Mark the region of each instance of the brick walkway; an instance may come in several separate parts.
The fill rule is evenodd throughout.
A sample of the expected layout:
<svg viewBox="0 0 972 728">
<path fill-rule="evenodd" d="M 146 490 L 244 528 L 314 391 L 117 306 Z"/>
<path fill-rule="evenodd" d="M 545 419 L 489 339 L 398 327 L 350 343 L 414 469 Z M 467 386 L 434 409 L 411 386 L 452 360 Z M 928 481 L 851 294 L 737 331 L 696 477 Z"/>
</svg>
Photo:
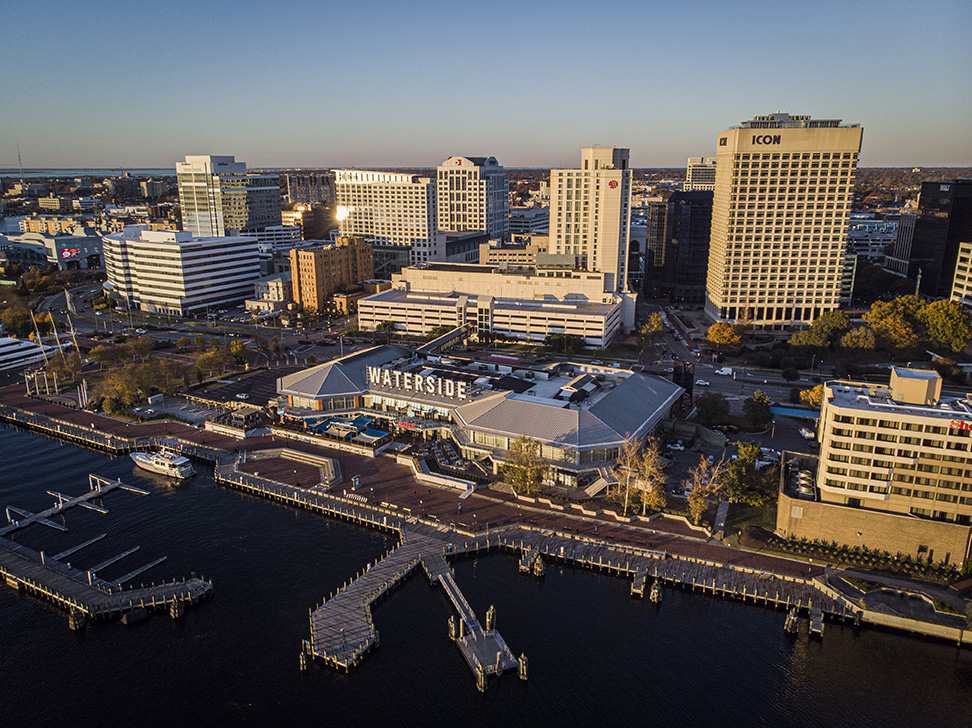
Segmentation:
<svg viewBox="0 0 972 728">
<path fill-rule="evenodd" d="M 344 481 L 331 489 L 338 492 L 349 487 L 352 476 L 359 475 L 361 485 L 356 493 L 372 503 L 391 503 L 406 512 L 436 519 L 443 523 L 478 532 L 497 527 L 520 523 L 630 544 L 795 576 L 814 576 L 824 573 L 824 568 L 797 561 L 732 549 L 721 544 L 704 541 L 700 534 L 679 521 L 659 518 L 646 525 L 621 525 L 609 517 L 584 517 L 562 513 L 540 504 L 523 504 L 511 495 L 494 491 L 476 493 L 460 502 L 458 490 L 427 487 L 416 482 L 409 469 L 386 457 L 370 458 L 302 442 L 269 436 L 240 440 L 206 431 L 178 422 L 155 421 L 138 424 L 75 409 L 25 396 L 23 384 L 0 388 L 0 403 L 124 437 L 155 437 L 170 436 L 234 453 L 244 449 L 249 452 L 282 446 L 339 460 Z M 317 483 L 316 469 L 305 464 L 276 458 L 246 462 L 245 469 L 291 485 L 306 487 Z"/>
</svg>

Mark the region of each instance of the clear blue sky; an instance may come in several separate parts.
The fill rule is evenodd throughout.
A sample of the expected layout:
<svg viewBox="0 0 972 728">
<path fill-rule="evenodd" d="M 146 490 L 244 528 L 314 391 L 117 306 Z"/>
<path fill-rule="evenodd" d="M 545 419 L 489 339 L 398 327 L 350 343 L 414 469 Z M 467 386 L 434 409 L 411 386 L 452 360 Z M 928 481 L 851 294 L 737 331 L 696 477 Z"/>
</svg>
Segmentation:
<svg viewBox="0 0 972 728">
<path fill-rule="evenodd" d="M 253 166 L 433 166 L 453 154 L 495 155 L 504 166 L 574 166 L 583 145 L 629 146 L 633 166 L 683 166 L 687 157 L 715 155 L 715 133 L 754 115 L 779 110 L 863 124 L 863 166 L 972 166 L 972 4 L 969 0 L 777 2 L 762 1 L 576 2 L 437 1 L 253 2 L 63 2 L 6 3 L 0 61 L 0 167 L 15 166 L 18 142 L 26 167 L 169 167 L 186 154 L 231 154 Z"/>
</svg>

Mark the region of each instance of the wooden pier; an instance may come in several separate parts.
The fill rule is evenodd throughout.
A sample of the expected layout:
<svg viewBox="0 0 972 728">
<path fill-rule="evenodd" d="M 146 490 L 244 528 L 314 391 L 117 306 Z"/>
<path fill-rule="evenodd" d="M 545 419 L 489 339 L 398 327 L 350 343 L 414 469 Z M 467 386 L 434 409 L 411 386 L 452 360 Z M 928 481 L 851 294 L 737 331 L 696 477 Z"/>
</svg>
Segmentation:
<svg viewBox="0 0 972 728">
<path fill-rule="evenodd" d="M 0 575 L 11 588 L 47 599 L 56 605 L 69 611 L 73 629 L 83 626 L 84 621 L 122 615 L 130 610 L 143 609 L 170 608 L 172 613 L 181 616 L 185 605 L 193 603 L 212 593 L 212 585 L 199 578 L 127 589 L 123 589 L 122 585 L 141 573 L 164 561 L 164 556 L 133 571 L 116 581 L 106 581 L 97 576 L 97 571 L 135 552 L 137 546 L 88 570 L 77 570 L 62 559 L 104 538 L 102 534 L 51 557 L 6 538 L 10 534 L 35 523 L 65 531 L 65 526 L 50 521 L 49 517 L 76 506 L 106 513 L 105 507 L 90 502 L 118 489 L 144 495 L 148 492 L 123 483 L 89 475 L 90 490 L 84 494 L 72 497 L 57 493 L 48 493 L 58 499 L 52 507 L 38 513 L 30 513 L 11 506 L 7 507 L 8 524 L 0 529 Z M 22 518 L 12 520 L 10 512 L 18 514 Z"/>
</svg>

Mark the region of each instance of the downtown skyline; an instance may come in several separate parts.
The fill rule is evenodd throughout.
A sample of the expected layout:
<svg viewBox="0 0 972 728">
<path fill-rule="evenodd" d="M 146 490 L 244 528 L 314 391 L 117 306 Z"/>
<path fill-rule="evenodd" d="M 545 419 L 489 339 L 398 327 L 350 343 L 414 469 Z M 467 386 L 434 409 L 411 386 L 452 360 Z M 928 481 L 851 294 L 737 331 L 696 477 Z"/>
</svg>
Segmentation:
<svg viewBox="0 0 972 728">
<path fill-rule="evenodd" d="M 966 129 L 972 114 L 972 91 L 959 70 L 971 64 L 972 5 L 956 0 L 924 4 L 819 2 L 811 10 L 755 0 L 730 6 L 708 2 L 666 3 L 496 3 L 487 8 L 460 3 L 256 3 L 243 0 L 231 16 L 209 3 L 171 3 L 164 11 L 110 2 L 96 15 L 85 5 L 56 2 L 41 7 L 18 5 L 4 11 L 11 32 L 0 52 L 7 73 L 0 80 L 0 168 L 16 167 L 18 144 L 25 167 L 89 167 L 168 168 L 187 154 L 232 154 L 252 167 L 431 167 L 453 154 L 490 154 L 506 167 L 569 167 L 581 145 L 630 147 L 632 167 L 679 167 L 690 156 L 714 156 L 717 131 L 778 110 L 865 126 L 861 166 L 972 166 L 972 139 Z"/>
</svg>

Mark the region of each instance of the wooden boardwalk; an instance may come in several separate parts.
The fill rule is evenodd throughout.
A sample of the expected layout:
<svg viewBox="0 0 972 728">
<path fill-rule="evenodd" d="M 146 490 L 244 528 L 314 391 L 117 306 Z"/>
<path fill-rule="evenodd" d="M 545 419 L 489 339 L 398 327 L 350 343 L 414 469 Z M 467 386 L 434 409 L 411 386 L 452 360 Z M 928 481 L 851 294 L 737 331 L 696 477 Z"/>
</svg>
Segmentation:
<svg viewBox="0 0 972 728">
<path fill-rule="evenodd" d="M 81 571 L 60 560 L 103 538 L 102 534 L 52 557 L 12 541 L 5 536 L 35 523 L 66 530 L 62 525 L 50 521 L 49 517 L 76 506 L 107 513 L 106 508 L 90 502 L 118 489 L 144 495 L 149 492 L 115 481 L 111 481 L 89 474 L 90 491 L 76 497 L 50 492 L 57 500 L 52 507 L 38 513 L 29 513 L 8 505 L 6 514 L 10 522 L 0 530 L 0 575 L 8 586 L 20 592 L 26 592 L 49 600 L 59 607 L 70 610 L 72 627 L 81 626 L 85 620 L 116 616 L 135 609 L 169 608 L 173 616 L 181 616 L 184 606 L 212 593 L 212 585 L 199 578 L 123 590 L 122 585 L 163 561 L 163 557 L 130 572 L 112 583 L 98 577 L 96 571 L 136 551 L 137 547 L 106 561 L 92 569 Z M 10 519 L 11 511 L 21 515 L 21 519 Z"/>
</svg>

